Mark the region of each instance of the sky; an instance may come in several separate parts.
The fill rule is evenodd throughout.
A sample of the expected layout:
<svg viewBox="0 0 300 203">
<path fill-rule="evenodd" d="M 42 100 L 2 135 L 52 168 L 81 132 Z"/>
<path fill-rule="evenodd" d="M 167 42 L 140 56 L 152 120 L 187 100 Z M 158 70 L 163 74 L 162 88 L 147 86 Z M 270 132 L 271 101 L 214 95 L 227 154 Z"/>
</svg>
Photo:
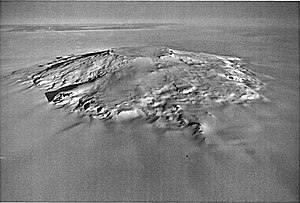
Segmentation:
<svg viewBox="0 0 300 203">
<path fill-rule="evenodd" d="M 76 24 L 81 23 L 128 23 L 151 22 L 166 23 L 164 22 L 187 23 L 211 23 L 223 19 L 231 19 L 231 21 L 238 21 L 241 23 L 246 23 L 251 19 L 259 20 L 264 19 L 274 22 L 284 22 L 297 23 L 299 16 L 299 2 L 123 2 L 92 2 L 88 1 L 74 2 L 63 1 L 57 2 L 39 2 L 21 2 L 1 1 L 1 24 L 59 24 L 72 23 Z"/>
</svg>

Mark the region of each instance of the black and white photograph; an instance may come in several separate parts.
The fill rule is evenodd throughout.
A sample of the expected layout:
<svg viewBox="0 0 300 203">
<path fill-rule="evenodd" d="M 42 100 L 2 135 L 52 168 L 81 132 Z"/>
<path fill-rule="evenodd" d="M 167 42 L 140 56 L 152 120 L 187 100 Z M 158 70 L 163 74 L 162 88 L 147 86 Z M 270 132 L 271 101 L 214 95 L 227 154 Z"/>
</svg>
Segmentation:
<svg viewBox="0 0 300 203">
<path fill-rule="evenodd" d="M 0 202 L 299 202 L 299 2 L 277 1 L 77 1 L 60 0 L 48 1 L 16 1 L 0 0 L 0 7 L 0 171 Z"/>
</svg>

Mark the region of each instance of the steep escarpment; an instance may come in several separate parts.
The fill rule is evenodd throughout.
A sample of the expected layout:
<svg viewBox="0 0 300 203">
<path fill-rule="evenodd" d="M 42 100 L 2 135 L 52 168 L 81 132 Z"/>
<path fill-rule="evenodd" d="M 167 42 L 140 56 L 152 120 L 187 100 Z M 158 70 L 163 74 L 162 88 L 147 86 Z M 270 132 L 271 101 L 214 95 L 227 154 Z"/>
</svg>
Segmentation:
<svg viewBox="0 0 300 203">
<path fill-rule="evenodd" d="M 260 92 L 264 84 L 258 79 L 257 74 L 246 68 L 240 59 L 235 57 L 228 57 L 209 54 L 183 51 L 162 47 L 143 47 L 141 48 L 121 48 L 92 53 L 59 57 L 54 61 L 41 66 L 37 69 L 22 74 L 17 82 L 41 89 L 45 94 L 46 99 L 55 106 L 63 107 L 73 112 L 77 112 L 95 119 L 120 121 L 139 118 L 159 128 L 180 130 L 186 128 L 191 128 L 194 136 L 202 136 L 203 126 L 199 115 L 214 116 L 207 110 L 217 106 L 235 104 L 243 104 L 253 100 L 264 99 Z"/>
</svg>

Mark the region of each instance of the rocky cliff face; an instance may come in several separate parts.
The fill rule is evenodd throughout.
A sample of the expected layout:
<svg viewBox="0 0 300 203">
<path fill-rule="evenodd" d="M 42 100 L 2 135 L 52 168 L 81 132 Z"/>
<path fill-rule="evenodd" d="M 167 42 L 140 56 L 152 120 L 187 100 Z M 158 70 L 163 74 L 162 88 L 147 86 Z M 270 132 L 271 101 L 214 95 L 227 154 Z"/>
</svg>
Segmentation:
<svg viewBox="0 0 300 203">
<path fill-rule="evenodd" d="M 257 78 L 257 74 L 245 68 L 241 60 L 235 57 L 229 57 L 175 50 L 163 47 L 143 47 L 141 48 L 127 48 L 113 49 L 99 52 L 59 57 L 54 61 L 44 65 L 40 65 L 38 69 L 24 73 L 17 82 L 24 84 L 37 87 L 44 91 L 47 100 L 56 106 L 63 107 L 73 112 L 77 112 L 95 119 L 120 121 L 139 118 L 159 128 L 179 130 L 185 128 L 191 128 L 194 137 L 202 136 L 203 127 L 199 115 L 213 116 L 206 110 L 212 107 L 236 103 L 243 104 L 253 100 L 266 99 L 259 93 L 264 84 Z"/>
</svg>

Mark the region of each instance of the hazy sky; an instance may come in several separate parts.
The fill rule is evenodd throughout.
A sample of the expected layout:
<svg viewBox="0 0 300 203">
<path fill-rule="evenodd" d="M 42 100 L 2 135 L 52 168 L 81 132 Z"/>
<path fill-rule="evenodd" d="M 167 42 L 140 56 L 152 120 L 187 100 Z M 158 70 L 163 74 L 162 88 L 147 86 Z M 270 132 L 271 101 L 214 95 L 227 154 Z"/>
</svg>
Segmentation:
<svg viewBox="0 0 300 203">
<path fill-rule="evenodd" d="M 37 23 L 97 23 L 124 22 L 176 22 L 195 23 L 212 19 L 226 19 L 241 20 L 246 23 L 248 19 L 259 19 L 266 18 L 275 22 L 287 19 L 297 23 L 298 15 L 298 2 L 212 2 L 85 2 L 48 2 L 5 2 L 1 1 L 1 24 L 8 24 Z"/>
</svg>

